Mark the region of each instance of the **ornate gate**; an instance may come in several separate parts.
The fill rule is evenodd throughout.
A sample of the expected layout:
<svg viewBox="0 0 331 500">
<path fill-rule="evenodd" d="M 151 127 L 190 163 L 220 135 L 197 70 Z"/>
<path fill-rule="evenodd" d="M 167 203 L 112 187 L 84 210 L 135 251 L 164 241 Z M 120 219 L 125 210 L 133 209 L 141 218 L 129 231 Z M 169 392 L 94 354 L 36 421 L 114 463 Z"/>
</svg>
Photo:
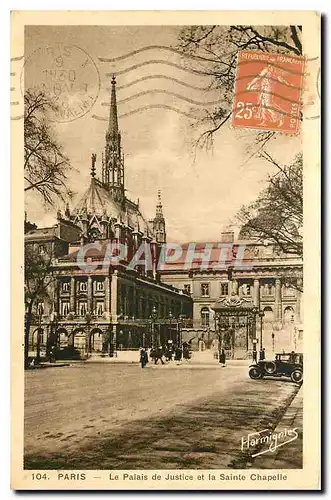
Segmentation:
<svg viewBox="0 0 331 500">
<path fill-rule="evenodd" d="M 229 297 L 221 298 L 214 304 L 213 309 L 215 312 L 215 331 L 218 336 L 220 349 L 224 349 L 228 358 L 235 359 L 244 359 L 253 348 L 253 341 L 256 337 L 256 316 L 258 313 L 258 308 L 254 306 L 253 302 L 249 299 L 240 298 L 238 295 L 233 294 Z"/>
</svg>

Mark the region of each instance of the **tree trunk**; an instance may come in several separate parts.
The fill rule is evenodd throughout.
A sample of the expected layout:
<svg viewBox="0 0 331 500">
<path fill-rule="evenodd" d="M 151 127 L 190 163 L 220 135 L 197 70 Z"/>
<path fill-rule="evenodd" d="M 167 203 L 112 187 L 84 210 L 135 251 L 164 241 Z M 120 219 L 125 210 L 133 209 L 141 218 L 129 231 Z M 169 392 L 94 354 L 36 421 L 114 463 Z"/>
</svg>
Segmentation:
<svg viewBox="0 0 331 500">
<path fill-rule="evenodd" d="M 30 330 L 32 315 L 33 304 L 34 302 L 32 299 L 30 303 L 29 302 L 28 308 L 25 319 L 25 326 L 24 347 L 24 368 L 27 369 L 29 368 L 29 362 L 28 358 L 29 352 L 29 338 Z"/>
</svg>

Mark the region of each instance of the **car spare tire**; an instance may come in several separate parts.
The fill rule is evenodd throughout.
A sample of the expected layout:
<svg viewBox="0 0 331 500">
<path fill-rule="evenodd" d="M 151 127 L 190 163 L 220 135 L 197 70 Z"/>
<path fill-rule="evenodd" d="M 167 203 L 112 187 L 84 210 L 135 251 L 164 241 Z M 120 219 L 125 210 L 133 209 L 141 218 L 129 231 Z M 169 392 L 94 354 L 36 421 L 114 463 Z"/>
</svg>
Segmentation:
<svg viewBox="0 0 331 500">
<path fill-rule="evenodd" d="M 259 367 L 258 366 L 254 366 L 249 369 L 249 377 L 252 379 L 258 379 L 262 378 L 262 373 Z"/>
<path fill-rule="evenodd" d="M 303 373 L 300 369 L 296 369 L 292 371 L 291 376 L 291 380 L 296 383 L 298 383 L 302 382 L 303 378 Z"/>
<path fill-rule="evenodd" d="M 268 362 L 266 362 L 264 368 L 266 372 L 266 373 L 270 374 L 274 374 L 276 371 L 276 364 L 272 361 Z"/>
</svg>

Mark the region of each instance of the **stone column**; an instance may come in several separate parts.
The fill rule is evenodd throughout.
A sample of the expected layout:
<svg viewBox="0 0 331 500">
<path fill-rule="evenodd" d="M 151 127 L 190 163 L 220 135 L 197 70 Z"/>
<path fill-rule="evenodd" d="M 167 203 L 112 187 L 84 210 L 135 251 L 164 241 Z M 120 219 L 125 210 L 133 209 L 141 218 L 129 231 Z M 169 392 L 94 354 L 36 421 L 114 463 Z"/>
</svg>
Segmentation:
<svg viewBox="0 0 331 500">
<path fill-rule="evenodd" d="M 110 312 L 110 287 L 109 278 L 107 275 L 105 279 L 105 285 L 104 283 L 105 289 L 105 312 Z"/>
<path fill-rule="evenodd" d="M 111 292 L 110 303 L 111 307 L 110 310 L 111 314 L 112 322 L 117 322 L 117 316 L 118 294 L 118 272 L 119 271 L 115 270 L 111 278 Z"/>
<path fill-rule="evenodd" d="M 93 312 L 93 292 L 92 285 L 93 287 L 92 277 L 90 276 L 88 276 L 87 291 L 87 298 L 88 302 L 87 307 L 89 313 L 92 314 Z"/>
<path fill-rule="evenodd" d="M 238 280 L 234 279 L 232 281 L 232 293 L 235 293 L 237 296 L 238 292 Z"/>
<path fill-rule="evenodd" d="M 281 281 L 278 277 L 275 280 L 275 320 L 278 321 L 282 319 L 282 313 L 281 315 L 282 306 L 281 287 Z"/>
<path fill-rule="evenodd" d="M 260 308 L 260 284 L 259 279 L 254 279 L 253 292 L 253 296 L 254 306 Z"/>
<path fill-rule="evenodd" d="M 70 294 L 70 312 L 74 314 L 76 314 L 76 282 L 74 277 L 71 277 Z"/>
<path fill-rule="evenodd" d="M 295 309 L 296 317 L 297 322 L 302 322 L 301 313 L 301 309 L 302 293 L 300 290 L 296 290 L 296 305 Z M 303 281 L 300 277 L 297 281 L 297 285 L 302 289 L 303 289 Z"/>
</svg>

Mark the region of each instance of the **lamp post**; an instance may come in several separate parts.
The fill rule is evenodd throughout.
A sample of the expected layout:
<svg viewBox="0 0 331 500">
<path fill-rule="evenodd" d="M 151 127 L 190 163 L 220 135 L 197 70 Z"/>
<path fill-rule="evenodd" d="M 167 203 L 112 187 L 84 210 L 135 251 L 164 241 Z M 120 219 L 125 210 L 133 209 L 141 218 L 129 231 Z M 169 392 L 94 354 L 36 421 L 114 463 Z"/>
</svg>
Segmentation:
<svg viewBox="0 0 331 500">
<path fill-rule="evenodd" d="M 86 329 L 85 344 L 86 358 L 88 358 L 91 351 L 91 345 L 90 330 L 90 326 L 92 317 L 91 317 L 90 313 L 86 313 L 85 320 L 86 318 Z"/>
<path fill-rule="evenodd" d="M 182 325 L 183 317 L 184 316 L 180 315 L 177 323 L 178 329 L 178 334 L 177 332 L 178 340 L 178 346 L 182 346 Z"/>
<path fill-rule="evenodd" d="M 38 364 L 40 363 L 40 359 L 41 341 L 41 326 L 43 313 L 43 309 L 41 305 L 39 305 L 38 308 L 38 321 L 37 340 L 37 346 L 36 359 L 36 363 Z"/>
<path fill-rule="evenodd" d="M 170 336 L 172 341 L 172 326 L 173 314 L 171 310 L 169 312 L 169 322 L 170 328 L 169 326 L 170 332 Z"/>
<path fill-rule="evenodd" d="M 261 309 L 258 314 L 259 314 L 260 320 L 260 360 L 264 359 L 263 346 L 263 319 L 265 315 L 265 314 Z"/>
<path fill-rule="evenodd" d="M 155 305 L 154 305 L 152 310 L 151 317 L 152 323 L 151 321 L 152 339 L 152 344 L 155 348 L 155 321 L 157 317 L 157 311 Z"/>
</svg>

